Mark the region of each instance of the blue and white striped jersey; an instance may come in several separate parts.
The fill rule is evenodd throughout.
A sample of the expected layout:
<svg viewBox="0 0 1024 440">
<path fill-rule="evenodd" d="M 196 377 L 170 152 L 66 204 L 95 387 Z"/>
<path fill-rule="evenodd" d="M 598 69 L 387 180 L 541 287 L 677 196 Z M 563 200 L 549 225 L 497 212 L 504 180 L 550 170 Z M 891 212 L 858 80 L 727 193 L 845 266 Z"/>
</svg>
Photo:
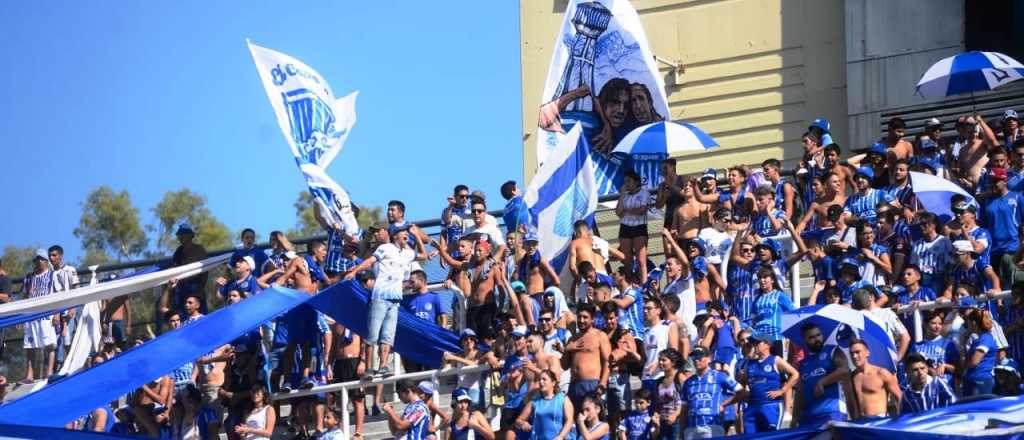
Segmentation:
<svg viewBox="0 0 1024 440">
<path fill-rule="evenodd" d="M 687 428 L 717 426 L 723 425 L 720 410 L 721 403 L 728 398 L 724 396 L 726 391 L 738 391 L 741 387 L 733 378 L 729 377 L 727 373 L 709 368 L 702 374 L 696 373 L 687 379 L 682 385 L 681 400 L 686 414 Z"/>
<path fill-rule="evenodd" d="M 916 413 L 948 406 L 956 402 L 956 398 L 950 387 L 944 379 L 927 376 L 925 385 L 920 390 L 916 390 L 909 384 L 902 389 L 902 396 L 900 404 L 900 414 Z"/>
</svg>

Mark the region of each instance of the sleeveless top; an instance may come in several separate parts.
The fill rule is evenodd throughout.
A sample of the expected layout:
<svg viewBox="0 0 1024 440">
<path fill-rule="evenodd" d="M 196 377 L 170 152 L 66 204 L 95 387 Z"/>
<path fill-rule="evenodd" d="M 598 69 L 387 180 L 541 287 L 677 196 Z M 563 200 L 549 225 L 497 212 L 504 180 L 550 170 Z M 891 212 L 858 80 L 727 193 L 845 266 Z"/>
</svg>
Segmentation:
<svg viewBox="0 0 1024 440">
<path fill-rule="evenodd" d="M 248 415 L 245 422 L 246 426 L 251 428 L 262 429 L 266 427 L 267 423 L 267 411 L 270 406 L 262 406 L 264 407 L 254 410 Z M 246 440 L 270 440 L 269 437 L 248 433 L 243 438 Z"/>
<path fill-rule="evenodd" d="M 450 423 L 450 438 L 453 440 L 472 440 L 483 434 L 469 427 L 469 419 L 467 419 L 466 425 L 461 427 L 457 426 L 456 420 L 453 418 Z M 472 412 L 468 417 L 472 418 Z"/>
<path fill-rule="evenodd" d="M 763 360 L 749 360 L 745 369 L 750 390 L 749 405 L 755 405 L 768 404 L 778 402 L 780 399 L 772 399 L 767 396 L 768 392 L 781 389 L 782 385 L 781 377 L 775 365 L 776 356 L 770 355 Z"/>
<path fill-rule="evenodd" d="M 799 365 L 800 381 L 801 386 L 798 391 L 802 393 L 805 404 L 803 412 L 804 417 L 815 416 L 837 412 L 846 413 L 845 399 L 838 383 L 825 386 L 823 395 L 819 397 L 814 395 L 814 388 L 821 379 L 835 370 L 833 363 L 833 354 L 836 346 L 826 346 L 821 352 L 814 354 L 808 352 Z"/>
<path fill-rule="evenodd" d="M 606 423 L 600 421 L 592 427 L 588 429 L 588 434 L 593 432 L 604 425 Z M 609 434 L 606 434 L 602 436 L 597 438 L 597 440 L 609 440 Z M 584 436 L 578 433 L 576 439 L 581 440 L 585 440 Z"/>
<path fill-rule="evenodd" d="M 545 399 L 539 396 L 532 400 L 533 412 L 531 426 L 532 424 L 531 440 L 548 440 L 557 436 L 561 431 L 565 422 L 564 417 L 564 401 L 566 397 L 563 393 L 559 392 L 552 399 Z"/>
<path fill-rule="evenodd" d="M 656 400 L 658 404 L 657 409 L 658 413 L 666 417 L 681 407 L 681 396 L 679 391 L 678 384 L 675 377 L 664 377 L 657 385 L 656 389 L 657 393 Z M 668 384 L 663 383 L 668 380 Z"/>
</svg>

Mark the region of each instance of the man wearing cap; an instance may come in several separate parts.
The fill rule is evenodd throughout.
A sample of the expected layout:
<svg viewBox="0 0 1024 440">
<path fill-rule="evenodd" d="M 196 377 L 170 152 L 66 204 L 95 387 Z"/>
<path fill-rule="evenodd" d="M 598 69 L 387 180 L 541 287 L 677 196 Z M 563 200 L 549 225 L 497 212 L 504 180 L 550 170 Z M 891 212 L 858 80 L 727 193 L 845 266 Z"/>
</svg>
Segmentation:
<svg viewBox="0 0 1024 440">
<path fill-rule="evenodd" d="M 798 422 L 799 427 L 818 427 L 832 420 L 842 421 L 846 420 L 846 402 L 843 394 L 850 397 L 848 379 L 849 375 L 847 359 L 841 350 L 834 345 L 825 346 L 825 338 L 818 326 L 812 323 L 806 323 L 800 327 L 806 353 L 799 365 L 799 391 L 795 395 L 793 411 L 793 420 Z"/>
<path fill-rule="evenodd" d="M 900 204 L 892 196 L 885 192 L 872 187 L 872 183 L 875 178 L 875 171 L 867 167 L 860 167 L 854 175 L 855 193 L 845 200 L 844 207 L 847 213 L 874 224 L 876 219 L 876 210 L 879 203 L 884 202 L 893 206 L 899 208 Z"/>
<path fill-rule="evenodd" d="M 248 255 L 244 255 L 236 260 L 234 264 L 234 279 L 229 281 L 223 276 L 217 278 L 216 283 L 220 286 L 218 290 L 222 302 L 226 302 L 228 294 L 231 290 L 237 290 L 242 293 L 247 298 L 261 291 L 253 271 L 257 264 L 252 256 Z"/>
<path fill-rule="evenodd" d="M 830 133 L 830 122 L 824 118 L 817 118 L 812 121 L 808 128 L 808 131 L 816 136 L 820 141 L 820 145 L 825 146 L 835 143 L 834 142 Z"/>
<path fill-rule="evenodd" d="M 886 144 L 881 142 L 875 142 L 864 151 L 864 153 L 850 158 L 848 162 L 857 167 L 865 167 L 870 169 L 874 172 L 874 176 L 871 180 L 871 187 L 880 188 L 888 184 L 889 164 L 887 160 L 888 152 Z M 855 181 L 853 185 L 856 190 Z"/>
<path fill-rule="evenodd" d="M 1001 132 L 1001 136 L 1002 144 L 1008 147 L 1014 144 L 1017 140 L 1022 139 L 1022 131 L 1019 122 L 1017 112 L 1013 109 L 1008 109 L 1004 112 L 1003 119 L 1003 124 Z"/>
<path fill-rule="evenodd" d="M 914 157 L 910 161 L 911 165 L 919 165 L 931 169 L 934 175 L 945 178 L 948 178 L 945 172 L 944 164 L 946 156 L 944 151 L 936 139 L 923 134 L 918 140 L 917 150 Z"/>
<path fill-rule="evenodd" d="M 430 432 L 431 422 L 431 411 L 421 398 L 417 383 L 407 379 L 402 379 L 395 385 L 401 401 L 407 405 L 400 416 L 390 403 L 385 404 L 382 409 L 387 416 L 389 429 L 392 435 L 409 440 L 427 440 L 433 437 Z"/>
<path fill-rule="evenodd" d="M 737 372 L 737 381 L 748 388 L 748 405 L 744 413 L 744 434 L 773 431 L 783 428 L 782 422 L 785 411 L 783 403 L 783 396 L 796 386 L 800 373 L 781 357 L 771 354 L 772 337 L 754 332 L 748 339 L 754 343 L 754 358 L 747 362 L 745 368 Z"/>
<path fill-rule="evenodd" d="M 994 196 L 987 200 L 984 206 L 981 220 L 991 232 L 990 263 L 998 267 L 1002 260 L 1004 255 L 1011 255 L 1016 252 L 1020 244 L 1020 228 L 1024 219 L 1024 197 L 1018 192 L 1010 191 L 1008 185 L 1008 174 L 1006 168 L 992 168 L 988 176 L 993 182 Z"/>
<path fill-rule="evenodd" d="M 943 293 L 944 298 L 954 298 L 953 294 L 957 288 L 963 285 L 971 286 L 978 292 L 986 292 L 990 297 L 1000 291 L 1000 282 L 992 267 L 986 262 L 977 257 L 972 243 L 965 240 L 958 240 L 953 242 L 955 262 L 946 279 L 946 288 Z M 998 310 L 996 306 L 997 301 L 988 301 L 988 309 L 994 319 L 998 319 Z"/>
<path fill-rule="evenodd" d="M 726 407 L 743 398 L 746 394 L 740 385 L 725 372 L 709 368 L 711 359 L 707 348 L 696 346 L 688 356 L 695 368 L 695 373 L 685 380 L 681 388 L 681 400 L 682 406 L 680 425 L 685 426 L 683 439 L 725 436 L 722 417 Z M 729 391 L 736 393 L 732 397 L 724 398 Z"/>
<path fill-rule="evenodd" d="M 976 204 L 965 201 L 954 204 L 952 211 L 959 222 L 960 228 L 951 230 L 954 240 L 963 240 L 970 243 L 974 252 L 985 265 L 991 264 L 991 246 L 993 242 L 991 234 L 988 230 L 979 226 L 976 212 L 977 208 Z"/>
<path fill-rule="evenodd" d="M 55 328 L 59 318 L 59 313 L 24 323 L 24 331 L 23 346 L 26 352 L 26 376 L 23 382 L 29 383 L 37 379 L 47 379 L 53 372 L 55 361 L 55 348 L 57 340 Z M 22 287 L 26 298 L 34 298 L 48 295 L 53 293 L 53 273 L 50 266 L 46 249 L 38 249 L 33 259 L 33 271 L 24 278 Z M 33 368 L 37 354 L 39 349 L 43 349 L 43 360 L 38 371 Z"/>
<path fill-rule="evenodd" d="M 175 267 L 207 259 L 207 251 L 203 246 L 194 242 L 196 233 L 193 227 L 188 223 L 182 223 L 177 227 L 176 236 L 180 244 L 176 249 L 172 257 L 172 262 Z M 174 289 L 174 303 L 178 310 L 182 310 L 185 298 L 190 295 L 200 295 L 205 298 L 205 288 L 209 273 L 205 272 L 179 281 Z M 205 299 L 201 304 L 203 313 L 207 312 Z"/>
<path fill-rule="evenodd" d="M 577 317 L 578 333 L 566 344 L 564 355 L 561 360 L 563 369 L 571 368 L 572 376 L 568 395 L 574 406 L 582 408 L 582 400 L 589 394 L 596 392 L 600 395 L 604 395 L 607 387 L 610 372 L 609 363 L 611 348 L 608 336 L 592 326 L 596 310 L 595 306 L 591 304 L 582 304 L 578 306 Z"/>
</svg>

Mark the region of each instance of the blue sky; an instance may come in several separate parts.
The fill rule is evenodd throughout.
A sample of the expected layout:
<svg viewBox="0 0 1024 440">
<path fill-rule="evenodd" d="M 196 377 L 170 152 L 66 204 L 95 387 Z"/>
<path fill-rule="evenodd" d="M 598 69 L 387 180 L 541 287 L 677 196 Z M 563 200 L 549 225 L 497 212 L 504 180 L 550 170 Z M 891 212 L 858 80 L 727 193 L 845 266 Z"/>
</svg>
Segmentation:
<svg viewBox="0 0 1024 440">
<path fill-rule="evenodd" d="M 250 225 L 264 238 L 271 229 L 287 229 L 296 223 L 292 204 L 304 185 L 276 122 L 244 40 L 290 54 L 321 72 L 338 96 L 359 89 L 358 121 L 343 150 L 327 171 L 350 191 L 356 204 L 383 205 L 392 197 L 406 201 L 409 218 L 419 219 L 438 216 L 454 183 L 482 189 L 499 202 L 498 187 L 505 179 L 522 177 L 518 3 L 509 1 L 373 2 L 85 2 L 57 1 L 9 3 L 0 17 L 0 49 L 6 62 L 0 74 L 6 100 L 0 121 L 5 164 L 0 176 L 6 213 L 0 217 L 0 245 L 62 244 L 74 260 L 83 253 L 74 234 L 86 194 L 102 184 L 129 191 L 145 225 L 155 223 L 150 210 L 166 192 L 186 187 L 205 195 L 214 214 L 234 231 Z"/>
</svg>

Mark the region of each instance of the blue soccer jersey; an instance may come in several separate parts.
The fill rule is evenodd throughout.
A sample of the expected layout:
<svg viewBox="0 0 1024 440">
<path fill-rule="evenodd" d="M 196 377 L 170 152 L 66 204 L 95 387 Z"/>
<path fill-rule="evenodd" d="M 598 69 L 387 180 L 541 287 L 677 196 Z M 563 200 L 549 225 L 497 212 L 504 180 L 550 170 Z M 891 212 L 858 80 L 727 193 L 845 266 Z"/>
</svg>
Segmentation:
<svg viewBox="0 0 1024 440">
<path fill-rule="evenodd" d="M 726 373 L 709 368 L 703 374 L 695 373 L 682 384 L 682 398 L 683 410 L 686 414 L 687 428 L 715 426 L 722 426 L 722 417 L 720 410 L 722 403 L 727 399 L 724 394 L 726 390 L 738 391 L 741 386 Z"/>
<path fill-rule="evenodd" d="M 801 393 L 803 405 L 802 415 L 804 420 L 811 420 L 826 415 L 836 413 L 846 413 L 845 401 L 840 387 L 837 382 L 823 387 L 824 393 L 820 396 L 815 395 L 814 390 L 820 380 L 836 370 L 833 360 L 836 346 L 827 346 L 817 354 L 808 352 L 800 364 L 798 369 L 800 374 L 800 384 L 798 392 Z"/>
</svg>

